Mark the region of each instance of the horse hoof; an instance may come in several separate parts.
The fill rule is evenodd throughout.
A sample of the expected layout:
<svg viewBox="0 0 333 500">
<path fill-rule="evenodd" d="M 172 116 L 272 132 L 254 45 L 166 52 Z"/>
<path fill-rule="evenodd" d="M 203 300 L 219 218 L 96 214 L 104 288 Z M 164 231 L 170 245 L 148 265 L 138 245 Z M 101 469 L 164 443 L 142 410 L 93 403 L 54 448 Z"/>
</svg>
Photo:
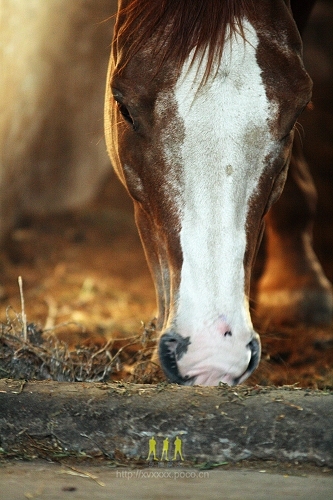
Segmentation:
<svg viewBox="0 0 333 500">
<path fill-rule="evenodd" d="M 331 286 L 320 289 L 282 289 L 266 291 L 262 290 L 257 293 L 255 313 L 256 320 L 268 322 L 275 325 L 289 324 L 290 325 L 301 323 L 309 325 L 327 325 L 331 323 L 333 318 L 333 295 Z"/>
</svg>

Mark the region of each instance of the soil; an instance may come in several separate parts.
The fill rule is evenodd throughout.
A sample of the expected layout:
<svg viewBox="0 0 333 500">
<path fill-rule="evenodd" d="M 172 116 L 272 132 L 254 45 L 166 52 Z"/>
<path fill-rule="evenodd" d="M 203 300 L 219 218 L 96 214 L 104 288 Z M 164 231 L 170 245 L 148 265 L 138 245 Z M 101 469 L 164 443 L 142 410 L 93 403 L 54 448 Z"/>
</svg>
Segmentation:
<svg viewBox="0 0 333 500">
<path fill-rule="evenodd" d="M 158 498 L 200 499 L 205 498 L 214 499 L 225 498 L 230 499 L 241 498 L 245 500 L 266 500 L 269 496 L 270 500 L 291 500 L 297 498 L 304 500 L 326 500 L 331 497 L 333 478 L 323 470 L 297 470 L 295 474 L 289 469 L 279 471 L 277 468 L 269 469 L 266 464 L 261 464 L 255 469 L 244 464 L 234 470 L 230 470 L 224 466 L 214 470 L 183 469 L 179 471 L 162 470 L 156 471 L 137 469 L 117 469 L 99 464 L 95 467 L 80 464 L 66 465 L 35 461 L 33 464 L 25 463 L 6 464 L 0 468 L 0 476 L 2 484 L 2 492 L 7 500 L 15 500 L 23 498 L 33 498 L 55 500 L 66 498 L 85 500 L 91 499 L 98 500 L 144 498 L 148 500 Z"/>
<path fill-rule="evenodd" d="M 187 387 L 168 384 L 86 383 L 61 383 L 50 381 L 18 381 L 3 379 L 0 383 L 0 429 L 1 441 L 0 458 L 7 459 L 23 458 L 27 459 L 40 458 L 53 460 L 106 461 L 116 466 L 159 467 L 176 465 L 179 460 L 181 466 L 199 466 L 209 470 L 219 464 L 234 463 L 245 460 L 253 460 L 317 464 L 317 466 L 332 468 L 333 464 L 332 448 L 333 444 L 333 391 L 320 391 L 290 387 L 276 388 L 259 386 L 231 388 L 225 385 L 217 387 Z M 166 437 L 169 445 L 165 456 L 163 452 Z M 177 455 L 177 441 L 181 451 Z"/>
<path fill-rule="evenodd" d="M 1 282 L 3 287 L 0 314 L 3 335 L 2 356 L 8 362 L 1 365 L 1 376 L 23 378 L 52 378 L 56 380 L 122 380 L 144 383 L 164 380 L 163 374 L 149 361 L 154 345 L 155 292 L 133 219 L 131 202 L 115 177 L 111 176 L 104 189 L 92 205 L 80 211 L 53 216 L 24 219 L 8 241 L 2 256 Z M 263 350 L 261 365 L 248 381 L 249 385 L 289 385 L 325 389 L 333 387 L 333 324 L 325 328 L 299 326 L 275 329 L 260 323 L 257 328 L 261 335 Z M 17 338 L 21 336 L 22 326 L 21 303 L 17 276 L 23 278 L 23 293 L 29 340 L 36 350 L 33 359 L 25 350 L 18 356 Z M 40 346 L 42 340 L 43 351 L 56 349 L 66 361 L 67 368 L 45 368 L 45 355 L 42 368 Z M 75 366 L 88 358 L 88 354 L 93 356 L 96 369 L 89 364 L 89 372 L 79 378 Z M 101 365 L 109 367 L 101 377 Z M 15 358 L 15 370 L 9 361 Z M 37 369 L 30 371 L 34 364 L 38 365 Z M 68 359 L 72 364 L 68 369 Z"/>
</svg>

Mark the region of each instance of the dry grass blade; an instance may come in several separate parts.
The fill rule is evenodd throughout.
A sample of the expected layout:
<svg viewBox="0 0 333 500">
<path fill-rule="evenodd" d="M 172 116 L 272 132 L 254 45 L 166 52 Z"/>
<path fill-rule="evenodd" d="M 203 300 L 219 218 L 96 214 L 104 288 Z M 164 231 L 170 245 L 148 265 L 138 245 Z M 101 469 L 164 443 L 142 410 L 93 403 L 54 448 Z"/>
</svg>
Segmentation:
<svg viewBox="0 0 333 500">
<path fill-rule="evenodd" d="M 21 276 L 19 276 L 18 279 L 19 288 L 20 292 L 21 304 L 21 315 L 23 327 L 23 337 L 26 342 L 27 340 L 27 322 L 25 310 L 24 296 L 23 291 L 23 281 Z"/>
</svg>

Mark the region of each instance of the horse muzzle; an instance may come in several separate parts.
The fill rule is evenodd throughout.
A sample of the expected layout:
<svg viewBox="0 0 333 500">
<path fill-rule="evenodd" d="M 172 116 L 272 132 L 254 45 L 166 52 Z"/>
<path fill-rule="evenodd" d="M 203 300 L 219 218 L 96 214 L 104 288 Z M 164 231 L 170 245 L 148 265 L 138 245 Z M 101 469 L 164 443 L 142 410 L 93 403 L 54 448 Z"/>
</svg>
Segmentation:
<svg viewBox="0 0 333 500">
<path fill-rule="evenodd" d="M 158 349 L 161 366 L 166 376 L 170 382 L 182 385 L 218 385 L 221 381 L 231 386 L 240 384 L 246 380 L 253 372 L 257 367 L 260 361 L 261 353 L 261 347 L 259 337 L 256 333 L 251 341 L 247 344 L 246 348 L 250 350 L 251 356 L 246 370 L 240 375 L 236 377 L 226 374 L 219 379 L 212 377 L 210 373 L 206 375 L 194 376 L 184 376 L 179 372 L 178 362 L 187 351 L 190 342 L 189 337 L 185 338 L 178 334 L 173 332 L 167 332 L 161 336 Z"/>
</svg>

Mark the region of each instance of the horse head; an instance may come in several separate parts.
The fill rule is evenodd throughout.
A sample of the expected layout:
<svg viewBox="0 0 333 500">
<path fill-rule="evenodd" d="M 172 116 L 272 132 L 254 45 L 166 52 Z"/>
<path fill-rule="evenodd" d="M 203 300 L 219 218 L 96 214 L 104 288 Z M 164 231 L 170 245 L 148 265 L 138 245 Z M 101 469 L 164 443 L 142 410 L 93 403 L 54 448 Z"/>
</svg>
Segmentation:
<svg viewBox="0 0 333 500">
<path fill-rule="evenodd" d="M 295 121 L 311 97 L 311 81 L 303 66 L 301 40 L 289 8 L 283 0 L 239 1 L 220 2 L 195 0 L 178 2 L 159 2 L 129 0 L 121 2 L 116 25 L 106 93 L 106 138 L 112 163 L 134 202 L 136 221 L 155 285 L 158 303 L 159 355 L 162 367 L 170 380 L 182 384 L 215 385 L 224 382 L 233 385 L 244 381 L 258 365 L 260 357 L 260 340 L 252 325 L 249 309 L 249 294 L 251 271 L 263 230 L 263 217 L 283 189 L 291 153 Z"/>
</svg>

